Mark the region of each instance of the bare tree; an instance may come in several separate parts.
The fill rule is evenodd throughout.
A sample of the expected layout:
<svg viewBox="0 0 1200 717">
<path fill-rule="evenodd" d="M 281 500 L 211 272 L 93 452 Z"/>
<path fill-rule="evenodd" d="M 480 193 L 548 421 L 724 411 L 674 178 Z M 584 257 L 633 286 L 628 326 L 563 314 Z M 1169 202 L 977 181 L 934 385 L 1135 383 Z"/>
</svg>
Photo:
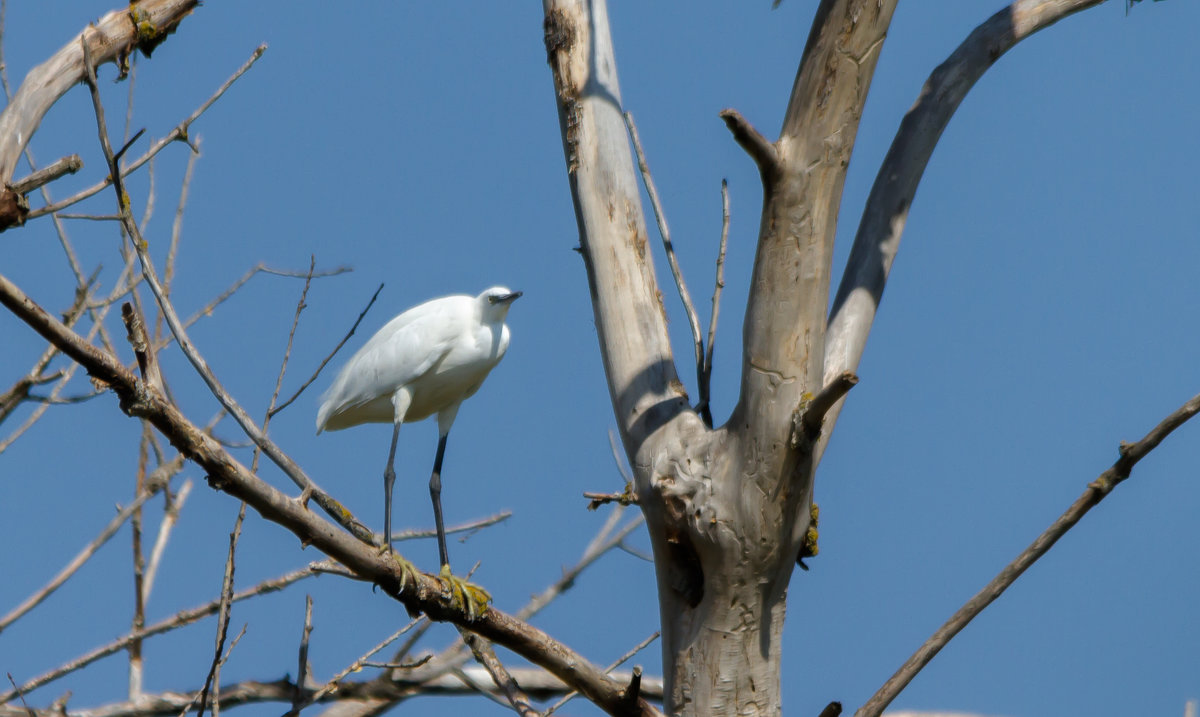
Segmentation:
<svg viewBox="0 0 1200 717">
<path fill-rule="evenodd" d="M 797 560 L 813 549 L 813 477 L 847 391 L 851 388 L 921 174 L 944 127 L 971 86 L 1005 51 L 1035 32 L 1099 1 L 1021 0 L 982 23 L 932 75 L 897 132 L 865 207 L 843 279 L 827 313 L 835 233 L 845 175 L 873 74 L 896 4 L 894 0 L 825 0 L 820 3 L 799 66 L 778 139 L 770 141 L 733 108 L 721 113 L 729 131 L 760 169 L 764 200 L 743 335 L 740 395 L 727 423 L 714 427 L 704 414 L 708 378 L 702 360 L 697 378 L 702 404 L 694 411 L 675 367 L 629 146 L 626 142 L 614 53 L 604 1 L 544 0 L 546 41 L 555 83 L 564 148 L 612 404 L 654 548 L 663 635 L 665 709 L 671 714 L 777 714 L 781 711 L 779 658 L 787 590 Z M 876 715 L 962 624 L 961 613 L 876 696 L 859 714 Z M 981 593 L 965 611 L 972 617 L 1026 567 L 1019 559 L 989 597 Z M 1089 507 L 1107 492 L 1109 483 L 1101 478 L 1079 501 Z M 696 355 L 705 354 L 699 327 L 694 328 Z M 1180 413 L 1184 421 L 1196 411 L 1195 398 Z M 1047 549 L 1059 532 L 1034 544 Z"/>
<path fill-rule="evenodd" d="M 0 117 L 0 226 L 11 229 L 39 216 L 70 217 L 64 209 L 111 187 L 115 214 L 87 216 L 120 226 L 124 269 L 109 296 L 95 297 L 92 278 L 74 265 L 76 293 L 61 320 L 33 301 L 14 278 L 0 275 L 0 303 L 47 341 L 46 353 L 0 397 L 0 424 L 41 385 L 56 383 L 49 406 L 78 365 L 91 375 L 96 392 L 113 392 L 123 412 L 143 422 L 134 500 L 51 582 L 0 618 L 0 632 L 21 618 L 67 580 L 126 520 L 134 523 L 135 618 L 127 635 L 0 694 L 0 716 L 59 713 L 61 705 L 23 706 L 24 694 L 120 650 L 130 654 L 129 699 L 83 712 L 108 717 L 163 715 L 264 702 L 286 705 L 291 715 L 320 702 L 340 716 L 376 714 L 416 695 L 479 691 L 523 714 L 537 713 L 529 700 L 579 693 L 610 714 L 678 715 L 780 714 L 780 641 L 790 577 L 816 549 L 815 471 L 856 373 L 920 177 L 944 127 L 972 85 L 1001 55 L 1032 33 L 1102 0 L 1020 0 L 982 23 L 930 77 L 893 141 L 863 212 L 844 277 L 831 293 L 833 245 L 845 176 L 870 84 L 896 0 L 821 0 L 776 141 L 769 140 L 735 109 L 720 115 L 762 175 L 763 205 L 744 331 L 739 401 L 726 424 L 714 427 L 708 400 L 721 275 L 706 338 L 678 267 L 631 116 L 624 115 L 604 0 L 545 0 L 545 37 L 603 362 L 632 487 L 622 494 L 593 496 L 594 503 L 621 502 L 575 566 L 513 616 L 491 607 L 476 615 L 455 601 L 443 583 L 382 551 L 377 538 L 268 436 L 269 420 L 297 397 L 280 400 L 281 383 L 310 284 L 331 270 L 276 272 L 305 279 L 270 406 L 261 421 L 254 419 L 221 383 L 187 335 L 192 324 L 265 267 L 257 267 L 192 319 L 182 319 L 170 298 L 179 225 L 188 192 L 185 178 L 168 258 L 156 264 L 124 182 L 174 141 L 191 143 L 187 128 L 264 53 L 263 47 L 198 109 L 137 159 L 127 159 L 141 133 L 114 144 L 97 82 L 96 68 L 111 61 L 124 76 L 134 50 L 148 55 L 198 4 L 193 0 L 142 0 L 102 18 L 29 74 Z M 230 606 L 319 574 L 371 582 L 414 617 L 328 681 L 315 679 L 308 667 L 311 603 L 301 629 L 295 678 L 222 685 L 220 670 L 240 636 L 230 628 Z M 531 616 L 569 587 L 579 572 L 621 543 L 641 521 L 622 518 L 627 504 L 639 505 L 653 544 L 662 626 L 663 680 L 616 667 L 655 639 L 653 635 L 612 665 L 598 666 L 528 622 Z M 172 524 L 192 485 L 171 486 L 187 461 L 203 469 L 209 486 L 244 502 L 230 537 L 224 581 L 216 599 L 149 625 L 143 610 Z M 1034 544 L 947 622 L 857 714 L 877 715 L 948 640 L 1129 474 L 1137 462 L 1200 409 L 1200 395 L 1163 420 L 1140 441 L 1124 445 L 1120 456 Z M 84 193 L 31 210 L 25 195 L 81 165 L 70 157 L 14 182 L 15 167 L 45 113 L 72 85 L 89 88 L 107 176 Z M 143 641 L 215 614 L 219 621 L 210 669 L 188 693 L 145 694 L 141 682 Z M 240 592 L 234 588 L 235 557 L 246 505 L 328 557 Z M 636 150 L 692 333 L 698 402 L 694 407 L 676 369 L 640 198 L 632 146 Z M 221 406 L 217 418 L 205 424 L 186 416 L 173 399 L 156 354 L 176 344 Z M 463 637 L 433 656 L 415 658 L 412 648 L 432 620 L 454 623 Z M 227 415 L 255 448 L 248 467 L 213 432 Z M 153 541 L 143 540 L 139 517 L 148 499 L 165 493 L 167 517 Z M 117 302 L 134 362 L 125 363 L 103 322 Z M 263 455 L 296 485 L 298 494 L 288 496 L 258 477 Z M 505 646 L 534 667 L 505 667 L 490 644 Z M 375 680 L 352 677 L 364 665 L 385 668 Z M 70 369 L 49 370 L 60 352 L 74 362 Z M 461 528 L 473 531 L 504 518 L 495 516 Z M 837 715 L 842 707 L 832 702 L 821 715 Z M 88 334 L 74 328 L 86 316 Z"/>
</svg>

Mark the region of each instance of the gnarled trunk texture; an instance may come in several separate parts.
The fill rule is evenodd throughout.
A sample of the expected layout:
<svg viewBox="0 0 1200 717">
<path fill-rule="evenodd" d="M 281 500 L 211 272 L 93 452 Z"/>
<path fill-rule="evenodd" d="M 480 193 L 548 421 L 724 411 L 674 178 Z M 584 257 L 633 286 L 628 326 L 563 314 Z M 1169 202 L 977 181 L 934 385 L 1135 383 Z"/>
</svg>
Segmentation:
<svg viewBox="0 0 1200 717">
<path fill-rule="evenodd" d="M 727 425 L 710 430 L 692 409 L 676 373 L 625 129 L 605 3 L 601 0 L 545 0 L 546 43 L 556 91 L 567 164 L 608 385 L 624 445 L 634 471 L 639 502 L 646 515 L 656 563 L 662 623 L 666 711 L 673 714 L 777 714 L 781 711 L 779 661 L 787 586 L 807 532 L 822 413 L 832 404 L 824 387 L 824 344 L 833 239 L 844 178 L 870 81 L 895 4 L 894 0 L 825 0 L 818 9 L 778 141 L 769 142 L 735 111 L 722 113 L 734 136 L 758 163 L 764 183 L 764 206 L 745 325 L 741 396 Z"/>
</svg>

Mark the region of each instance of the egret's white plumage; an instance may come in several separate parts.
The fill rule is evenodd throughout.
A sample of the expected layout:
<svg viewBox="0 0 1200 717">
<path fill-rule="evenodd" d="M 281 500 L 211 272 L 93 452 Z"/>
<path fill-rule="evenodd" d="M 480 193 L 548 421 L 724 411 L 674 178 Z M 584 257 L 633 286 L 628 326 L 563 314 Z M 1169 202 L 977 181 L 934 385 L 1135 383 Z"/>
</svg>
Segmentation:
<svg viewBox="0 0 1200 717">
<path fill-rule="evenodd" d="M 440 475 L 447 435 L 463 400 L 473 395 L 507 351 L 511 334 L 504 322 L 512 302 L 522 294 L 497 285 L 476 297 L 457 295 L 438 298 L 409 309 L 389 321 L 354 354 L 321 397 L 316 423 L 317 432 L 339 430 L 368 422 L 394 422 L 393 436 L 385 476 L 385 544 L 390 547 L 391 492 L 394 479 L 394 456 L 400 425 L 438 415 L 439 442 L 430 483 L 443 570 L 448 575 L 448 561 L 440 503 Z"/>
<path fill-rule="evenodd" d="M 347 362 L 322 398 L 316 422 L 317 430 L 338 430 L 369 422 L 393 422 L 399 412 L 396 400 L 405 402 L 401 422 L 416 422 L 436 413 L 456 413 L 459 404 L 478 390 L 485 378 L 505 354 L 511 337 L 504 321 L 512 301 L 521 294 L 502 287 L 492 287 L 477 297 L 457 295 L 434 299 L 407 310 L 389 321 Z"/>
</svg>

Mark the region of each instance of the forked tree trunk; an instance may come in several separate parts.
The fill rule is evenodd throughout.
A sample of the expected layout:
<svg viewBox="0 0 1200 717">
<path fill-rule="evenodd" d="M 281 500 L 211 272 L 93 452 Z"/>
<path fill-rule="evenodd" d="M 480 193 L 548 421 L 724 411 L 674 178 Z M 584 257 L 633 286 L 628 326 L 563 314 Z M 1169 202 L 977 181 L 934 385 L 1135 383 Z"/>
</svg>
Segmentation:
<svg viewBox="0 0 1200 717">
<path fill-rule="evenodd" d="M 687 715 L 777 714 L 781 711 L 779 659 L 787 587 L 809 524 L 813 477 L 822 440 L 821 417 L 853 381 L 823 392 L 823 376 L 854 368 L 825 366 L 824 348 L 832 248 L 842 187 L 863 104 L 896 0 L 826 0 L 819 6 L 778 141 L 769 142 L 734 111 L 722 113 L 734 136 L 758 163 L 764 184 L 764 207 L 744 331 L 741 395 L 728 424 L 710 430 L 692 409 L 675 369 L 625 129 L 605 3 L 601 0 L 545 0 L 547 49 L 556 90 L 568 170 L 610 394 L 653 545 L 659 591 L 667 713 Z"/>
</svg>

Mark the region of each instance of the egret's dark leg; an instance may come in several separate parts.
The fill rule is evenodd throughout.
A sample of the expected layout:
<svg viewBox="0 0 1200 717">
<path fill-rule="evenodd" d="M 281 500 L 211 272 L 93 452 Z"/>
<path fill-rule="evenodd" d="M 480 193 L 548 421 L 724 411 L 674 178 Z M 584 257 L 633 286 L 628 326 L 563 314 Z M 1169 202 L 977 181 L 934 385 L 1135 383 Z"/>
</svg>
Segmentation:
<svg viewBox="0 0 1200 717">
<path fill-rule="evenodd" d="M 430 480 L 429 488 L 433 504 L 441 564 L 444 567 L 448 568 L 449 562 L 442 511 L 440 502 L 441 484 L 440 474 L 447 440 L 448 433 L 440 435 L 433 469 Z"/>
<path fill-rule="evenodd" d="M 385 529 L 384 534 L 385 540 L 384 547 L 386 551 L 392 551 L 391 534 L 391 519 L 393 486 L 395 481 L 394 460 L 401 422 L 397 420 L 394 424 L 394 429 L 387 464 L 384 475 L 385 499 Z"/>
</svg>

